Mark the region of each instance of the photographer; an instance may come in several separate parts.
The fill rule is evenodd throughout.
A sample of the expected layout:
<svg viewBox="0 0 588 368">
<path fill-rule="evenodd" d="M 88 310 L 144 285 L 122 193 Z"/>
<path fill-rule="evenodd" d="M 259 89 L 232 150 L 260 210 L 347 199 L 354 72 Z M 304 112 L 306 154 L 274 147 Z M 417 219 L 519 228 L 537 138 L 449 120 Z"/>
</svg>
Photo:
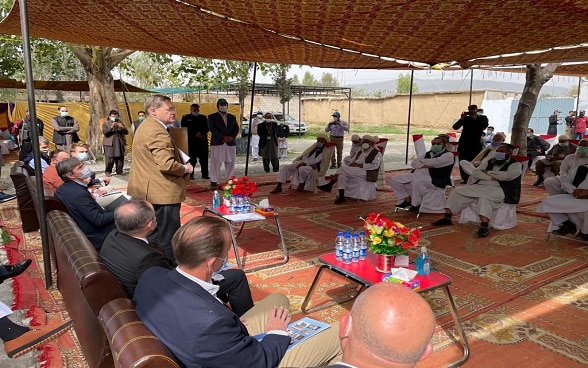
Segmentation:
<svg viewBox="0 0 588 368">
<path fill-rule="evenodd" d="M 116 164 L 116 175 L 123 175 L 124 156 L 126 152 L 126 140 L 124 136 L 128 134 L 128 130 L 120 120 L 118 111 L 114 110 L 111 110 L 107 119 L 101 119 L 103 138 L 103 147 L 105 159 L 105 174 L 109 177 L 112 173 L 113 166 Z"/>
<path fill-rule="evenodd" d="M 482 134 L 489 124 L 487 116 L 479 115 L 477 105 L 468 105 L 468 112 L 462 112 L 460 119 L 453 124 L 452 128 L 455 130 L 462 129 L 458 144 L 459 159 L 461 160 L 472 161 L 481 150 L 482 148 L 480 138 Z M 460 166 L 460 172 L 463 184 L 467 183 L 469 176 Z"/>
</svg>

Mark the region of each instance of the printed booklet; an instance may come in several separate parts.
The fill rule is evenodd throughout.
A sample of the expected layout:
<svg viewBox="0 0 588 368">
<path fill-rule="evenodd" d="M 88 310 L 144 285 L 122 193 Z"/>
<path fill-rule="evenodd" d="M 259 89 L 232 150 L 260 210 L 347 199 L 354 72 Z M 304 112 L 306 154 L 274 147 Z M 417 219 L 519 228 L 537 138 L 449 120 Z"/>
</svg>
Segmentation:
<svg viewBox="0 0 588 368">
<path fill-rule="evenodd" d="M 303 341 L 325 330 L 331 326 L 326 323 L 307 317 L 305 317 L 297 321 L 293 322 L 288 325 L 288 332 L 291 338 L 291 342 L 288 348 L 289 349 Z M 266 334 L 264 332 L 263 334 L 255 335 L 255 338 L 260 342 Z"/>
</svg>

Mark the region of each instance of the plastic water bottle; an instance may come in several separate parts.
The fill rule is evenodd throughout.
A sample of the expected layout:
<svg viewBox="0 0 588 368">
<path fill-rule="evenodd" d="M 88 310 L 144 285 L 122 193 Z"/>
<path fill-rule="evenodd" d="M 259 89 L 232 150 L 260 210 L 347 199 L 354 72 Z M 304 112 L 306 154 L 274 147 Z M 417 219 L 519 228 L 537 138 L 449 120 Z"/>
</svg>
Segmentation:
<svg viewBox="0 0 588 368">
<path fill-rule="evenodd" d="M 214 209 L 218 209 L 220 206 L 220 196 L 217 190 L 215 190 L 213 194 L 212 204 L 212 208 Z"/>
<path fill-rule="evenodd" d="M 358 232 L 353 234 L 352 245 L 352 262 L 356 263 L 357 262 L 359 261 L 360 251 L 360 241 Z"/>
<path fill-rule="evenodd" d="M 367 242 L 365 238 L 365 231 L 361 231 L 359 236 L 360 242 L 360 251 L 359 260 L 365 260 L 367 257 L 367 251 L 368 247 L 367 246 Z"/>
<path fill-rule="evenodd" d="M 236 198 L 236 207 L 235 212 L 238 213 L 243 213 L 243 200 L 240 194 Z"/>
<path fill-rule="evenodd" d="M 245 213 L 249 213 L 251 210 L 251 206 L 250 199 L 248 195 L 245 195 L 244 199 L 243 200 L 243 212 Z"/>
<path fill-rule="evenodd" d="M 345 238 L 344 236 L 343 255 L 343 262 L 346 264 L 350 264 L 352 261 L 352 241 L 351 237 L 349 233 L 346 233 Z"/>
<path fill-rule="evenodd" d="M 343 249 L 344 241 L 343 232 L 339 231 L 335 240 L 335 252 L 336 260 L 341 261 L 343 260 Z"/>
<path fill-rule="evenodd" d="M 416 265 L 417 273 L 424 276 L 429 275 L 431 267 L 431 260 L 427 252 L 427 248 L 423 246 L 422 248 L 421 246 L 421 253 L 416 260 Z"/>
<path fill-rule="evenodd" d="M 232 214 L 235 214 L 236 212 L 237 201 L 235 196 L 233 195 L 231 195 L 230 202 L 229 212 Z"/>
</svg>

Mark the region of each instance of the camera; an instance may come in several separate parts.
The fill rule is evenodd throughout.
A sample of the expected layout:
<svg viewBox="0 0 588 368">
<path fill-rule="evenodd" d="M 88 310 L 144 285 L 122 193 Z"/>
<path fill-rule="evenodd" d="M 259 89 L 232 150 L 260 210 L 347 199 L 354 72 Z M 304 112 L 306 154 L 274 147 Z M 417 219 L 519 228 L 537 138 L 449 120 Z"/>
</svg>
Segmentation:
<svg viewBox="0 0 588 368">
<path fill-rule="evenodd" d="M 120 119 L 119 118 L 115 118 L 114 122 L 120 122 Z"/>
<path fill-rule="evenodd" d="M 463 115 L 468 116 L 470 116 L 470 112 L 469 111 L 465 111 L 464 110 Z"/>
</svg>

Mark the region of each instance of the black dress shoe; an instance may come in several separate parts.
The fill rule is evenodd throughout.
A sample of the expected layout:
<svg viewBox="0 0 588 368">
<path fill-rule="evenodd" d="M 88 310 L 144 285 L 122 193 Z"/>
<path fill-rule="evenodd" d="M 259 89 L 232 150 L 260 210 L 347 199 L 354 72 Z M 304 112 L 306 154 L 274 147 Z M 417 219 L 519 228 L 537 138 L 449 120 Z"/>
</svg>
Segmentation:
<svg viewBox="0 0 588 368">
<path fill-rule="evenodd" d="M 210 184 L 211 188 L 217 188 L 218 186 L 217 182 L 211 182 Z"/>
<path fill-rule="evenodd" d="M 541 185 L 544 181 L 543 177 L 538 177 L 533 185 L 533 186 L 537 186 Z"/>
<path fill-rule="evenodd" d="M 559 235 L 564 236 L 568 234 L 575 234 L 577 231 L 576 225 L 568 221 L 565 221 L 558 229 L 553 231 L 552 233 L 556 235 Z"/>
<path fill-rule="evenodd" d="M 396 207 L 403 208 L 405 208 L 411 206 L 411 203 L 405 200 L 400 204 L 397 204 Z"/>
<path fill-rule="evenodd" d="M 414 213 L 419 213 L 420 209 L 420 206 L 412 206 L 409 208 L 409 212 Z"/>
<path fill-rule="evenodd" d="M 334 203 L 335 205 L 339 205 L 345 203 L 345 197 L 337 197 Z"/>
<path fill-rule="evenodd" d="M 15 277 L 21 274 L 29 267 L 32 262 L 32 260 L 31 259 L 27 259 L 19 263 L 12 265 L 0 266 L 0 267 L 4 267 L 6 274 L 0 276 L 0 283 L 9 278 Z"/>
<path fill-rule="evenodd" d="M 433 226 L 445 226 L 452 225 L 452 220 L 445 217 L 442 218 L 432 223 Z"/>
<path fill-rule="evenodd" d="M 322 191 L 329 192 L 331 192 L 335 181 L 330 181 L 330 182 L 324 185 L 317 186 L 318 189 Z"/>
<path fill-rule="evenodd" d="M 475 232 L 474 237 L 479 238 L 484 238 L 488 236 L 489 234 L 489 229 L 484 227 L 480 227 L 476 233 Z"/>
</svg>

